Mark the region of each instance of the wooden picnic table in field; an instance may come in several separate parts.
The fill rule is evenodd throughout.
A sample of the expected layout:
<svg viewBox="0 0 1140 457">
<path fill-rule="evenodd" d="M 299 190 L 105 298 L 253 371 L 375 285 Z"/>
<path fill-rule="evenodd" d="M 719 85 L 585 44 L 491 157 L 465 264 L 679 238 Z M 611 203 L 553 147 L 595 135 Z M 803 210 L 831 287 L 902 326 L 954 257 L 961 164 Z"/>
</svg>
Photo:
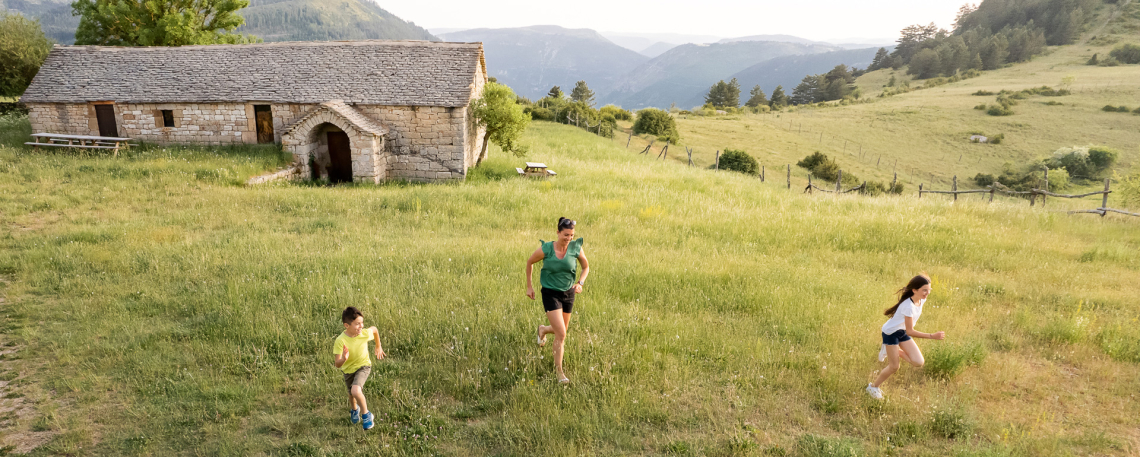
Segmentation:
<svg viewBox="0 0 1140 457">
<path fill-rule="evenodd" d="M 542 163 L 525 162 L 525 168 L 516 168 L 517 173 L 521 176 L 537 177 L 557 176 L 556 172 L 547 169 L 546 165 Z"/>
<path fill-rule="evenodd" d="M 120 137 L 111 137 L 84 135 L 77 135 L 46 133 L 37 133 L 30 136 L 36 141 L 32 142 L 26 142 L 23 144 L 32 146 L 37 149 L 41 146 L 50 147 L 58 147 L 92 149 L 111 149 L 116 157 L 120 148 L 125 149 L 129 148 L 132 138 Z"/>
</svg>

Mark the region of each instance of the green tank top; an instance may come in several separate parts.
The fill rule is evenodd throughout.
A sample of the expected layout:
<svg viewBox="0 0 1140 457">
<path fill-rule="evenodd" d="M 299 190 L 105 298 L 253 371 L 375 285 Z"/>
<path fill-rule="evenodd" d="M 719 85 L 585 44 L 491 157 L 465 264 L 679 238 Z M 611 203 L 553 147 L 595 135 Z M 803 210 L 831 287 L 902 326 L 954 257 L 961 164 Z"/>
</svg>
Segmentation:
<svg viewBox="0 0 1140 457">
<path fill-rule="evenodd" d="M 565 291 L 570 289 L 576 281 L 577 259 L 584 242 L 583 237 L 569 243 L 565 256 L 561 260 L 556 256 L 553 242 L 540 241 L 544 258 L 540 276 L 540 283 L 543 288 L 560 291 Z"/>
</svg>

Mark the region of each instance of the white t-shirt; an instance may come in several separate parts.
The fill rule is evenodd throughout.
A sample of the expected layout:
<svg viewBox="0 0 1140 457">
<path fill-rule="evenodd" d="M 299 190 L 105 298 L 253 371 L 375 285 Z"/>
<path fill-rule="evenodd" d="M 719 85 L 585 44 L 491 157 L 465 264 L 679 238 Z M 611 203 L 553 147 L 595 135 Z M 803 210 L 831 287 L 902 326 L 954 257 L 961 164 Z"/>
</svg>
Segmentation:
<svg viewBox="0 0 1140 457">
<path fill-rule="evenodd" d="M 926 299 L 921 300 L 917 305 L 909 298 L 900 303 L 895 313 L 882 327 L 882 332 L 889 335 L 900 330 L 905 330 L 905 317 L 912 317 L 915 326 L 922 312 L 922 307 Z"/>
</svg>

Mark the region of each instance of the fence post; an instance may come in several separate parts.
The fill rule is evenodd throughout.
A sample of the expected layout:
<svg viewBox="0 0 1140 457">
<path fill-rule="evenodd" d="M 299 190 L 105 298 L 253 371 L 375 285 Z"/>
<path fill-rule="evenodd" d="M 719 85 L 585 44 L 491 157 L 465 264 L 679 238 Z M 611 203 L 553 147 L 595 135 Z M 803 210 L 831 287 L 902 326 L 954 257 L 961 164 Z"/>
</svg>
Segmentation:
<svg viewBox="0 0 1140 457">
<path fill-rule="evenodd" d="M 716 152 L 715 165 L 715 170 L 719 170 L 719 158 L 720 154 L 718 149 Z"/>
<path fill-rule="evenodd" d="M 897 173 L 894 173 L 894 177 L 892 181 L 890 191 L 894 191 L 893 190 L 895 187 L 897 180 Z"/>
<path fill-rule="evenodd" d="M 791 186 L 790 177 L 790 164 L 788 164 L 787 167 L 787 187 L 790 191 Z"/>
<path fill-rule="evenodd" d="M 809 171 L 807 178 L 808 178 L 808 183 L 807 190 L 809 194 L 813 193 L 812 175 Z"/>
<path fill-rule="evenodd" d="M 842 174 L 842 170 L 839 170 L 837 176 L 836 186 L 836 190 L 837 196 L 841 189 Z"/>
<path fill-rule="evenodd" d="M 919 190 L 919 198 L 921 198 L 923 190 L 923 185 L 924 184 L 920 183 Z"/>
<path fill-rule="evenodd" d="M 665 145 L 660 153 L 659 152 L 658 158 L 662 158 L 664 161 L 663 157 L 667 152 L 671 139 L 667 139 L 666 145 Z"/>
<path fill-rule="evenodd" d="M 957 189 L 957 178 L 955 174 L 953 177 L 952 185 L 952 189 L 955 193 L 953 195 L 955 203 L 956 202 L 958 198 Z"/>
<path fill-rule="evenodd" d="M 1106 177 L 1105 182 L 1105 190 L 1102 199 L 1101 212 L 1101 216 L 1104 217 L 1107 213 L 1106 208 L 1108 208 L 1107 204 L 1108 194 L 1110 191 L 1110 179 Z"/>
<path fill-rule="evenodd" d="M 991 184 L 990 189 L 990 197 L 989 202 L 992 203 L 994 197 L 995 191 L 995 184 Z"/>
<path fill-rule="evenodd" d="M 632 138 L 632 127 L 631 130 L 627 139 L 627 144 L 626 148 L 628 149 L 629 146 Z"/>
<path fill-rule="evenodd" d="M 1047 193 L 1049 190 L 1048 167 L 1044 167 L 1044 189 Z M 1042 194 L 1042 206 L 1045 207 L 1046 199 L 1046 195 Z"/>
<path fill-rule="evenodd" d="M 765 181 L 766 170 L 764 166 L 762 166 L 760 177 L 762 183 L 766 182 Z"/>
<path fill-rule="evenodd" d="M 692 149 L 687 147 L 686 146 L 686 150 L 688 158 L 688 166 L 691 167 L 692 167 L 692 161 L 691 157 L 692 153 Z"/>
</svg>

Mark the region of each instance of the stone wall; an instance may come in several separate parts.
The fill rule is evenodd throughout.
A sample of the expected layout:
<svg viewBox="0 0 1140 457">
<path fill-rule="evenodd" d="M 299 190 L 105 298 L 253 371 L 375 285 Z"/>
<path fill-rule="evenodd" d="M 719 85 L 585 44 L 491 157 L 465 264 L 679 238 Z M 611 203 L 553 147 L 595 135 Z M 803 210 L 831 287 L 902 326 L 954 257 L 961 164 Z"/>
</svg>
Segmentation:
<svg viewBox="0 0 1140 457">
<path fill-rule="evenodd" d="M 96 125 L 93 133 L 89 125 L 88 104 L 45 104 L 33 103 L 27 105 L 29 109 L 29 118 L 34 133 L 56 133 L 80 135 L 98 135 L 98 129 Z M 93 106 L 89 109 L 94 110 Z"/>
</svg>

